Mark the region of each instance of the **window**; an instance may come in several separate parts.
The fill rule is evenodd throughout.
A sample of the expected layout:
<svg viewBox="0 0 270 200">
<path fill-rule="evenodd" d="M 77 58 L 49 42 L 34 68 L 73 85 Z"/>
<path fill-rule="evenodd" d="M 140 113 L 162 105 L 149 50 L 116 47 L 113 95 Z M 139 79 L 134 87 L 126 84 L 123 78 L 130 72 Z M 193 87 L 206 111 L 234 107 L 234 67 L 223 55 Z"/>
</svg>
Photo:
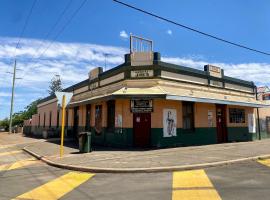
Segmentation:
<svg viewBox="0 0 270 200">
<path fill-rule="evenodd" d="M 86 120 L 85 129 L 86 131 L 90 131 L 90 125 L 91 111 L 91 105 L 90 104 L 86 106 Z"/>
<path fill-rule="evenodd" d="M 50 111 L 49 118 L 49 128 L 51 128 L 52 118 L 52 111 Z"/>
<path fill-rule="evenodd" d="M 68 117 L 70 117 L 68 115 L 69 113 L 67 108 L 66 112 L 65 121 L 65 126 L 68 127 L 68 119 L 69 121 Z"/>
<path fill-rule="evenodd" d="M 45 129 L 46 119 L 46 113 L 44 113 L 44 117 L 43 126 Z"/>
<path fill-rule="evenodd" d="M 190 130 L 194 130 L 194 108 L 193 108 L 194 106 L 193 102 L 184 102 L 182 103 L 183 115 L 183 129 Z"/>
<path fill-rule="evenodd" d="M 97 134 L 101 134 L 102 130 L 102 105 L 96 105 L 95 108 L 95 130 Z"/>
<path fill-rule="evenodd" d="M 59 114 L 60 116 L 60 111 L 58 109 L 57 112 L 57 129 L 59 126 L 59 116 L 60 118 Z"/>
<path fill-rule="evenodd" d="M 233 108 L 229 108 L 229 117 L 230 123 L 245 123 L 245 110 L 243 109 Z"/>
<path fill-rule="evenodd" d="M 38 123 L 38 127 L 40 127 L 40 115 L 39 113 L 39 117 L 38 121 L 39 119 Z"/>
<path fill-rule="evenodd" d="M 263 100 L 270 100 L 270 94 L 263 94 L 262 98 L 263 96 Z"/>
<path fill-rule="evenodd" d="M 111 130 L 115 128 L 115 101 L 113 100 L 109 101 L 107 103 L 107 127 L 110 131 Z"/>
</svg>

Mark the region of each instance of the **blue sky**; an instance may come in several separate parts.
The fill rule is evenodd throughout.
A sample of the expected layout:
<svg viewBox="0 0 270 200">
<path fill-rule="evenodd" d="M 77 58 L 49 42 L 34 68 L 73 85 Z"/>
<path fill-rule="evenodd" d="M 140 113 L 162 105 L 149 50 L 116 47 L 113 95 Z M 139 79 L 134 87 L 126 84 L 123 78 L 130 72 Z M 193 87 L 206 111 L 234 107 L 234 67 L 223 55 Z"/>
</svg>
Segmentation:
<svg viewBox="0 0 270 200">
<path fill-rule="evenodd" d="M 57 33 L 83 0 L 37 0 L 37 1 L 19 47 L 16 51 L 18 66 L 22 70 L 18 72 L 18 77 L 24 77 L 16 82 L 15 112 L 19 111 L 32 101 L 38 98 L 47 96 L 47 90 L 50 79 L 56 74 L 60 74 L 65 87 L 85 79 L 89 70 L 97 66 L 104 66 L 104 54 L 108 53 L 107 68 L 113 67 L 123 62 L 123 54 L 127 52 L 129 43 L 127 36 L 131 33 L 154 40 L 154 50 L 160 52 L 163 60 L 174 63 L 196 68 L 203 69 L 203 65 L 209 63 L 218 65 L 225 69 L 226 75 L 253 81 L 258 85 L 269 85 L 270 75 L 270 56 L 263 55 L 242 49 L 205 37 L 127 8 L 108 0 L 88 0 L 80 11 L 63 32 L 41 57 L 39 56 L 46 48 Z M 187 0 L 177 1 L 147 0 L 143 1 L 123 0 L 123 1 L 200 30 L 262 51 L 270 52 L 270 14 L 269 10 L 270 4 L 268 0 L 255 1 L 247 0 L 240 0 L 236 1 L 230 0 L 223 1 L 207 0 L 203 1 Z M 12 62 L 14 57 L 15 47 L 33 0 L 1 0 L 0 6 L 0 120 L 9 115 L 9 107 L 12 77 L 5 72 L 12 71 Z M 64 8 L 70 2 L 70 6 L 62 19 L 48 38 L 44 38 L 54 24 Z"/>
</svg>

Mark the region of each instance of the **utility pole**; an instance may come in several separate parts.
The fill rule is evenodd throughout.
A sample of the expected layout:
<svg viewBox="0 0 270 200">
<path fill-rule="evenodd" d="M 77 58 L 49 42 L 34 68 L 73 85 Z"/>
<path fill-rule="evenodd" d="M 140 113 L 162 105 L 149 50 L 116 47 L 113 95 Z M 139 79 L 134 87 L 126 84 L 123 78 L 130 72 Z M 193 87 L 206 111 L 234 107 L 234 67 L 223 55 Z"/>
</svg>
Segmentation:
<svg viewBox="0 0 270 200">
<path fill-rule="evenodd" d="M 10 111 L 10 118 L 9 129 L 9 133 L 12 133 L 12 121 L 13 109 L 14 93 L 15 82 L 16 76 L 16 60 L 15 58 L 14 67 L 13 75 L 12 90 L 11 102 Z"/>
<path fill-rule="evenodd" d="M 14 69 L 13 73 L 9 72 L 6 73 L 13 74 L 12 90 L 11 102 L 10 111 L 10 116 L 9 120 L 10 118 L 9 129 L 9 133 L 12 133 L 12 122 L 13 108 L 14 96 L 15 84 L 15 80 L 18 79 L 23 79 L 21 78 L 16 78 L 16 72 L 17 70 L 21 70 L 22 69 L 17 69 L 16 66 L 16 60 L 15 58 L 14 65 Z"/>
</svg>

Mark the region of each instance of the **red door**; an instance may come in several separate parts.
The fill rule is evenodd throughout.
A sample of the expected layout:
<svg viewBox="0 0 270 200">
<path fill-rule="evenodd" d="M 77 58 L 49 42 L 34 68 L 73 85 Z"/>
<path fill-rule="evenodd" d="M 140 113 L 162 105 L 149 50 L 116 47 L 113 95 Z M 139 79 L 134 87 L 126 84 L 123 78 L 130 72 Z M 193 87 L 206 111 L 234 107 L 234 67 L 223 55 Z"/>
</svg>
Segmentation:
<svg viewBox="0 0 270 200">
<path fill-rule="evenodd" d="M 134 145 L 137 147 L 149 147 L 150 145 L 151 124 L 151 113 L 134 113 L 133 116 L 133 129 L 134 141 Z"/>
<path fill-rule="evenodd" d="M 217 104 L 216 107 L 216 118 L 217 134 L 217 142 L 220 143 L 227 142 L 227 134 L 226 117 L 226 105 L 221 105 Z"/>
</svg>

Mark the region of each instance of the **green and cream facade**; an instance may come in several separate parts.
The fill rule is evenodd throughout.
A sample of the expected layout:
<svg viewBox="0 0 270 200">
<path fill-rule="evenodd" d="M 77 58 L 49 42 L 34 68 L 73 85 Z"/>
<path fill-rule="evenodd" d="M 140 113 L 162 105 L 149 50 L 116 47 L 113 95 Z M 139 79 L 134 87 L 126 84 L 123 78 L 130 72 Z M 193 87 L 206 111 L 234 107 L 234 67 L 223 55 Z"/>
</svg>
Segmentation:
<svg viewBox="0 0 270 200">
<path fill-rule="evenodd" d="M 257 138 L 256 121 L 256 108 L 266 106 L 263 102 L 256 100 L 256 86 L 251 82 L 224 76 L 223 70 L 215 66 L 207 65 L 204 70 L 199 70 L 167 63 L 160 61 L 160 53 L 152 53 L 150 61 L 136 63 L 132 62 L 132 54 L 125 55 L 125 62 L 117 67 L 104 72 L 99 68 L 93 70 L 88 74 L 90 78 L 63 90 L 67 92 L 73 92 L 72 100 L 68 106 L 66 123 L 67 135 L 76 138 L 78 133 L 82 131 L 92 131 L 92 140 L 95 144 L 119 147 L 169 147 L 208 144 L 237 141 L 249 141 Z M 49 96 L 38 103 L 38 114 L 34 115 L 30 121 L 25 122 L 26 134 L 42 135 L 46 133 L 50 136 L 59 136 L 61 117 L 61 112 L 57 107 L 57 100 L 55 96 Z"/>
</svg>

